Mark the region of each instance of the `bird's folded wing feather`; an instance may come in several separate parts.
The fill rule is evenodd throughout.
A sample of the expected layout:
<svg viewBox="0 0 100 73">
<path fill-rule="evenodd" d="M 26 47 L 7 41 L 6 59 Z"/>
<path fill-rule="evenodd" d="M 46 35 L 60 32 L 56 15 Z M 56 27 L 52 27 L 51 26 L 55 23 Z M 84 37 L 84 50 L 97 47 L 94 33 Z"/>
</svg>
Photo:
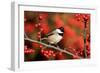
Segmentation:
<svg viewBox="0 0 100 73">
<path fill-rule="evenodd" d="M 54 31 L 53 31 L 49 33 L 45 36 L 50 36 L 54 34 L 56 32 Z"/>
</svg>

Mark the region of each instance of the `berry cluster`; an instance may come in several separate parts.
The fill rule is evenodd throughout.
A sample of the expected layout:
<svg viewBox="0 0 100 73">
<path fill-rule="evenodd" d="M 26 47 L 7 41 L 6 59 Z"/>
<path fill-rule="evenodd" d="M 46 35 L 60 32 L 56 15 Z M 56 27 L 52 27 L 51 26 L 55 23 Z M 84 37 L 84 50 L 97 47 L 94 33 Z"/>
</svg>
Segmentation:
<svg viewBox="0 0 100 73">
<path fill-rule="evenodd" d="M 54 51 L 52 50 L 48 50 L 42 49 L 41 52 L 46 58 L 51 59 L 49 58 L 54 58 L 56 55 Z M 49 49 L 49 48 L 48 47 L 48 49 Z"/>
<path fill-rule="evenodd" d="M 35 27 L 40 30 L 38 31 L 37 35 L 37 37 L 40 41 L 41 36 L 41 32 L 44 30 L 41 28 L 41 24 L 39 23 L 34 25 L 36 26 Z"/>
<path fill-rule="evenodd" d="M 83 14 L 77 13 L 79 14 L 75 14 L 75 19 L 76 17 L 77 21 L 81 21 L 84 22 L 84 20 L 89 20 L 90 18 L 90 14 Z"/>
<path fill-rule="evenodd" d="M 28 49 L 26 45 L 24 48 L 24 53 L 27 54 L 31 54 L 35 52 L 35 50 L 29 48 Z"/>
</svg>

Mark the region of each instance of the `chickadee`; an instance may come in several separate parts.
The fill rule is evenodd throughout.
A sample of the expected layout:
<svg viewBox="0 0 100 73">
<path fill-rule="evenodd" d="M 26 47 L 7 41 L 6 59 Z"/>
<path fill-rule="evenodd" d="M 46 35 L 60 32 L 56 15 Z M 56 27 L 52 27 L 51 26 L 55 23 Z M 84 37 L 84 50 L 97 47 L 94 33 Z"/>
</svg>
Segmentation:
<svg viewBox="0 0 100 73">
<path fill-rule="evenodd" d="M 55 30 L 48 34 L 47 35 L 47 39 L 45 40 L 47 40 L 49 44 L 56 45 L 62 40 L 64 32 L 64 28 L 62 27 L 56 29 Z"/>
</svg>

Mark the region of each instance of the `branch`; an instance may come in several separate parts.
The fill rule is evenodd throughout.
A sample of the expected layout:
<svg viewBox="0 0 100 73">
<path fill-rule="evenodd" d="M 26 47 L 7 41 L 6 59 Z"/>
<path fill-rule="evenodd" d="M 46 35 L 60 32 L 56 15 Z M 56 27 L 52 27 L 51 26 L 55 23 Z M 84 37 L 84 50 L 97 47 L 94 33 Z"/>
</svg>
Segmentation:
<svg viewBox="0 0 100 73">
<path fill-rule="evenodd" d="M 84 28 L 84 52 L 85 58 L 87 58 L 86 47 L 86 28 Z"/>
<path fill-rule="evenodd" d="M 25 34 L 27 33 L 24 33 L 25 37 L 27 38 L 29 37 Z"/>
<path fill-rule="evenodd" d="M 33 40 L 27 37 L 28 38 L 23 38 L 26 40 L 37 43 L 41 44 L 47 47 L 53 48 L 60 51 L 70 55 L 73 56 L 79 57 L 81 60 L 82 58 L 76 55 L 74 55 L 74 54 L 69 52 L 65 50 L 63 50 L 57 47 L 49 45 L 46 44 L 35 40 Z"/>
</svg>

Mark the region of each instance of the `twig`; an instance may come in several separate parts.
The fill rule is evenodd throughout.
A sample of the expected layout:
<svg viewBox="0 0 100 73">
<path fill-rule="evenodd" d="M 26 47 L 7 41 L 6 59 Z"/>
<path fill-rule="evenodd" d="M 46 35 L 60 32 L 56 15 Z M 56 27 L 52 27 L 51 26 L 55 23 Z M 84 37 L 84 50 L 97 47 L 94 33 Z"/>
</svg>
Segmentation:
<svg viewBox="0 0 100 73">
<path fill-rule="evenodd" d="M 87 58 L 86 47 L 86 26 L 87 20 L 84 19 L 84 52 L 85 58 Z"/>
<path fill-rule="evenodd" d="M 53 48 L 60 51 L 70 55 L 73 56 L 77 56 L 76 55 L 74 55 L 74 54 L 69 52 L 65 50 L 63 50 L 57 47 L 49 45 L 46 44 L 35 40 L 33 40 L 27 37 L 28 38 L 23 38 L 26 40 L 37 43 L 41 44 L 45 46 Z M 81 58 L 80 59 L 82 58 L 78 56 L 77 57 Z"/>
<path fill-rule="evenodd" d="M 27 33 L 24 33 L 26 39 L 27 38 L 29 37 L 25 34 Z"/>
</svg>

